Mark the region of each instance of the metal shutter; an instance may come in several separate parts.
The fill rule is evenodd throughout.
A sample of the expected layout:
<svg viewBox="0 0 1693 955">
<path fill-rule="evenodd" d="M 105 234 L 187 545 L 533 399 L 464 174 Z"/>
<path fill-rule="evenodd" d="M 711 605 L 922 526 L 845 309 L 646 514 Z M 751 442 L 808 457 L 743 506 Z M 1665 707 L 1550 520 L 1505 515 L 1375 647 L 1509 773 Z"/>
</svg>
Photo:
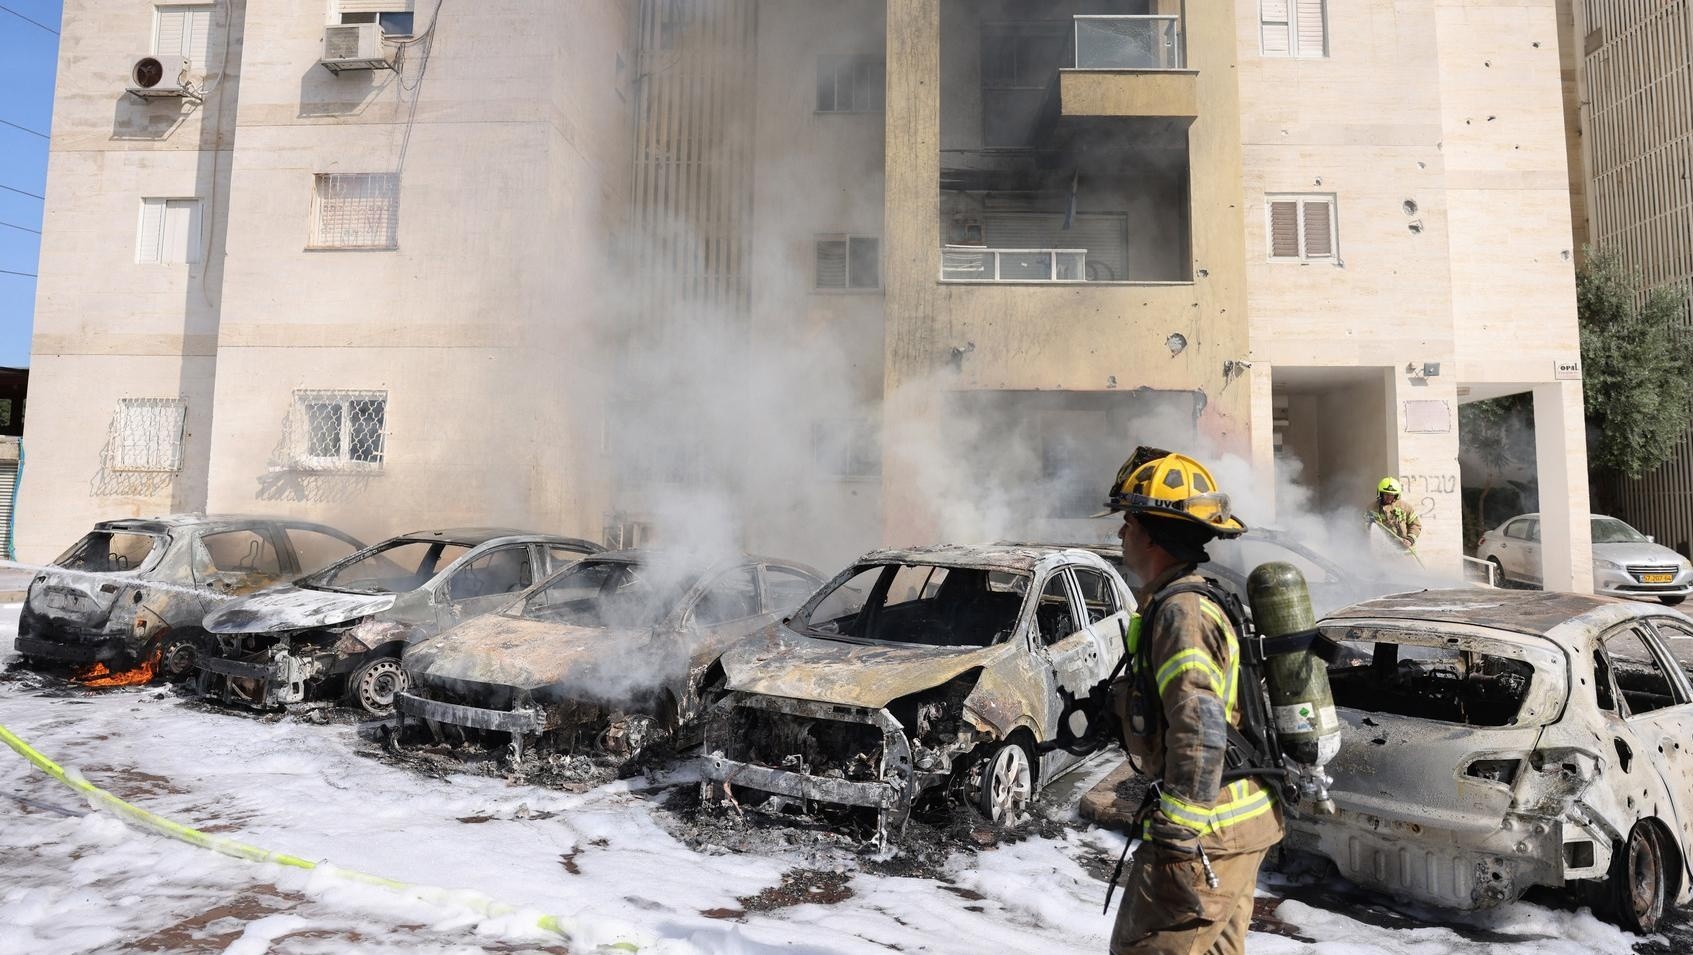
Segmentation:
<svg viewBox="0 0 1693 955">
<path fill-rule="evenodd" d="M 0 466 L 0 541 L 10 540 L 13 518 L 13 501 L 17 477 L 17 462 L 2 462 Z"/>
<path fill-rule="evenodd" d="M 1296 258 L 1300 256 L 1299 230 L 1299 202 L 1291 200 L 1269 202 L 1270 256 L 1277 258 Z"/>
<path fill-rule="evenodd" d="M 1332 203 L 1321 200 L 1307 200 L 1302 203 L 1302 214 L 1304 230 L 1304 253 L 1306 257 L 1316 258 L 1333 256 L 1334 252 L 1332 221 Z"/>
<path fill-rule="evenodd" d="M 1302 57 L 1322 57 L 1326 55 L 1326 0 L 1297 0 L 1296 10 L 1297 16 L 1296 22 L 1298 55 Z"/>
<path fill-rule="evenodd" d="M 414 12 L 414 0 L 340 0 L 338 7 L 339 13 L 379 13 Z"/>
<path fill-rule="evenodd" d="M 1129 281 L 1129 262 L 1127 217 L 1120 214 L 1077 214 L 1069 230 L 1063 230 L 1064 215 L 1053 213 L 991 212 L 983 217 L 983 239 L 986 247 L 1006 249 L 1086 249 L 1090 281 Z"/>
<path fill-rule="evenodd" d="M 159 198 L 143 198 L 142 203 L 136 249 L 136 262 L 142 264 L 155 264 L 161 262 L 161 246 L 166 200 Z"/>
<path fill-rule="evenodd" d="M 1264 54 L 1285 56 L 1292 52 L 1292 43 L 1289 0 L 1262 0 L 1261 19 L 1262 47 Z"/>
</svg>

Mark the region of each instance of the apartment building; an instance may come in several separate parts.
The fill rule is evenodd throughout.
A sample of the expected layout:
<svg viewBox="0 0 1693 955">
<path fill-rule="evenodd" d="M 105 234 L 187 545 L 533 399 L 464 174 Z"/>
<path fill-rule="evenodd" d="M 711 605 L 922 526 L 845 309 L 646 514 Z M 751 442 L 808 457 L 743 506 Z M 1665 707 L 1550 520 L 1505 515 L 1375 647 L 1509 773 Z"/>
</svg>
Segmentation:
<svg viewBox="0 0 1693 955">
<path fill-rule="evenodd" d="M 1648 288 L 1673 288 L 1693 299 L 1693 3 L 1682 0 L 1648 4 L 1626 0 L 1564 0 L 1562 13 L 1570 81 L 1567 87 L 1577 240 L 1617 252 L 1625 263 L 1639 270 Z M 1682 438 L 1669 462 L 1639 479 L 1609 481 L 1598 498 L 1635 526 L 1686 555 L 1693 546 L 1693 436 Z"/>
<path fill-rule="evenodd" d="M 1380 475 L 1400 474 L 1425 518 L 1424 562 L 1456 572 L 1461 556 L 1458 404 L 1498 394 L 1534 393 L 1547 581 L 1588 587 L 1585 467 L 1555 0 L 1328 3 L 1324 0 L 665 0 L 567 5 L 333 0 L 251 12 L 233 0 L 207 6 L 203 99 L 169 104 L 124 92 L 136 42 L 169 52 L 176 5 L 93 0 L 68 4 L 52 166 L 19 550 L 43 557 L 94 515 L 168 509 L 279 510 L 357 525 L 524 521 L 628 543 L 722 504 L 740 544 L 822 560 L 873 545 L 970 534 L 1098 538 L 1110 529 L 1086 519 L 1129 444 L 1148 440 L 1208 448 L 1243 500 L 1310 494 L 1327 510 L 1361 514 Z M 325 65 L 331 35 L 348 26 L 379 34 L 380 69 Z"/>
</svg>

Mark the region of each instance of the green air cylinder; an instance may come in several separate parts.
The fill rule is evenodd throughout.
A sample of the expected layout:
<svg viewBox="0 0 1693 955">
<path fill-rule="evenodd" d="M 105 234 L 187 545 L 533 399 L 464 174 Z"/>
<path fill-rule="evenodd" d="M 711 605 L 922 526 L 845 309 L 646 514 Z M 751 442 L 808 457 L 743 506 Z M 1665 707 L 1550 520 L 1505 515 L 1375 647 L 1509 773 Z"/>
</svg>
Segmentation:
<svg viewBox="0 0 1693 955">
<path fill-rule="evenodd" d="M 1284 756 L 1307 767 L 1320 768 L 1338 753 L 1340 742 L 1340 725 L 1335 711 L 1325 662 L 1312 652 L 1304 651 L 1273 656 L 1264 663 L 1264 679 L 1270 700 L 1272 721 L 1279 737 Z M 1283 561 L 1262 564 L 1250 574 L 1247 587 L 1255 628 L 1266 639 L 1313 629 L 1316 623 L 1305 578 L 1296 567 Z"/>
</svg>

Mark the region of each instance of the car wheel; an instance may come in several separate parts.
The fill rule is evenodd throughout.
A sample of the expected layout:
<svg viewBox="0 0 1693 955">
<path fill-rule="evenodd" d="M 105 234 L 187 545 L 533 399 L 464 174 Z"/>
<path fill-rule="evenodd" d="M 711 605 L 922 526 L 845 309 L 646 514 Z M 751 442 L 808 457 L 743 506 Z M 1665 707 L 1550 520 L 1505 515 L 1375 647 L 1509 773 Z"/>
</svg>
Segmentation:
<svg viewBox="0 0 1693 955">
<path fill-rule="evenodd" d="M 203 651 L 200 642 L 191 637 L 184 636 L 167 638 L 160 649 L 159 666 L 160 673 L 165 680 L 173 683 L 183 681 L 196 673 L 196 664 Z"/>
<path fill-rule="evenodd" d="M 391 714 L 397 695 L 409 688 L 409 678 L 402 668 L 398 659 L 391 657 L 382 657 L 364 664 L 353 673 L 348 682 L 348 701 L 373 715 L 384 716 Z"/>
<path fill-rule="evenodd" d="M 1663 596 L 1659 598 L 1664 605 L 1673 606 L 1681 604 L 1686 599 L 1685 595 L 1679 595 L 1675 596 Z"/>
<path fill-rule="evenodd" d="M 1488 561 L 1493 567 L 1494 578 L 1497 586 L 1504 587 L 1508 581 L 1504 569 L 1500 560 L 1496 557 L 1489 557 Z"/>
<path fill-rule="evenodd" d="M 988 820 L 997 825 L 1014 825 L 1024 818 L 1033 795 L 1033 781 L 1032 762 L 1027 748 L 1018 742 L 1005 742 L 996 747 L 981 765 L 974 795 L 975 808 Z"/>
<path fill-rule="evenodd" d="M 1609 879 L 1609 900 L 1615 922 L 1628 931 L 1643 935 L 1653 933 L 1665 911 L 1671 876 L 1667 866 L 1666 854 L 1662 840 L 1653 825 L 1643 822 L 1635 825 L 1625 844 L 1619 847 L 1613 857 Z"/>
</svg>

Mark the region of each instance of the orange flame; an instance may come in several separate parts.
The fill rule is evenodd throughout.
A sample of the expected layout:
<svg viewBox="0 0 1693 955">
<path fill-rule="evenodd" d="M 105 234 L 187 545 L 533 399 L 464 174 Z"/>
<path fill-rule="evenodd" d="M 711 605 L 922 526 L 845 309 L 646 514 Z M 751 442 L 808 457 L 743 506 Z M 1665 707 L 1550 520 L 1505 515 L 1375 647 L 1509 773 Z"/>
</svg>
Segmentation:
<svg viewBox="0 0 1693 955">
<path fill-rule="evenodd" d="M 97 662 L 90 666 L 72 674 L 71 680 L 87 687 L 117 687 L 139 685 L 149 683 L 155 675 L 160 654 L 156 651 L 131 669 L 114 672 L 109 670 L 104 663 Z"/>
</svg>

